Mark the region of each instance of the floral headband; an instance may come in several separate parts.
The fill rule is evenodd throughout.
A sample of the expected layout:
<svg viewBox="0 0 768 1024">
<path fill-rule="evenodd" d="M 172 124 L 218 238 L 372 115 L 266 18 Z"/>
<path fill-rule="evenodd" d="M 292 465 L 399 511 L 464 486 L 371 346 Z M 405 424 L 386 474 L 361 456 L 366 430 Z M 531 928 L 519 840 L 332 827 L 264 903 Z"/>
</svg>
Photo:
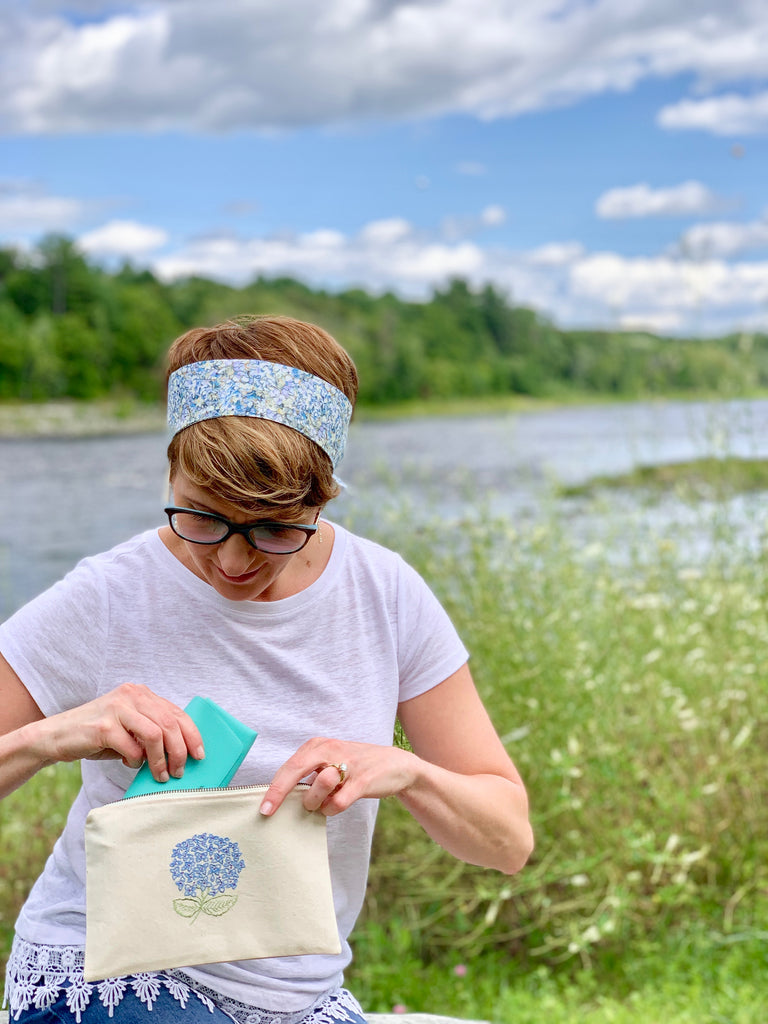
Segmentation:
<svg viewBox="0 0 768 1024">
<path fill-rule="evenodd" d="M 349 399 L 337 388 L 320 378 L 297 368 L 267 361 L 244 359 L 195 361 L 182 367 L 170 374 L 168 392 L 168 423 L 173 435 L 195 422 L 226 416 L 246 416 L 270 420 L 295 429 L 319 445 L 329 457 L 335 470 L 343 456 L 352 409 Z"/>
</svg>

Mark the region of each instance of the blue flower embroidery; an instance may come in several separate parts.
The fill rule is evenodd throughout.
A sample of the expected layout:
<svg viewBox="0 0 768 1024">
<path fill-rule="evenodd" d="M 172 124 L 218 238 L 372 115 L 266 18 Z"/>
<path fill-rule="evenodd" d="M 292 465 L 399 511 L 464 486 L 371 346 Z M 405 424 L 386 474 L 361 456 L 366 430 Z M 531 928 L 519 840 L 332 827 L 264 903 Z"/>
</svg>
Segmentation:
<svg viewBox="0 0 768 1024">
<path fill-rule="evenodd" d="M 238 843 L 229 839 L 202 832 L 177 844 L 173 848 L 170 865 L 170 872 L 175 885 L 184 895 L 172 902 L 175 912 L 193 923 L 201 913 L 218 917 L 229 911 L 237 901 L 237 894 L 226 892 L 237 887 L 240 874 L 245 867 Z"/>
</svg>

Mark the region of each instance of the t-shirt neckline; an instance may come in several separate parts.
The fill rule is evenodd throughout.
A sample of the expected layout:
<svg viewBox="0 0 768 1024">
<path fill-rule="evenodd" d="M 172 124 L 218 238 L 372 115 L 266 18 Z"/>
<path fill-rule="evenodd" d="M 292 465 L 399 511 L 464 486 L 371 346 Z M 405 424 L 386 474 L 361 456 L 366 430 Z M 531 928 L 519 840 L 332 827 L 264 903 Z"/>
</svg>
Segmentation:
<svg viewBox="0 0 768 1024">
<path fill-rule="evenodd" d="M 318 578 L 301 591 L 284 598 L 269 601 L 231 600 L 218 593 L 213 586 L 197 576 L 180 561 L 167 547 L 159 535 L 159 528 L 149 532 L 151 549 L 166 570 L 170 572 L 177 582 L 199 599 L 203 598 L 230 614 L 247 618 L 270 618 L 291 612 L 319 600 L 333 583 L 340 570 L 347 544 L 348 532 L 333 521 L 327 520 L 334 530 L 333 546 L 329 560 Z"/>
</svg>

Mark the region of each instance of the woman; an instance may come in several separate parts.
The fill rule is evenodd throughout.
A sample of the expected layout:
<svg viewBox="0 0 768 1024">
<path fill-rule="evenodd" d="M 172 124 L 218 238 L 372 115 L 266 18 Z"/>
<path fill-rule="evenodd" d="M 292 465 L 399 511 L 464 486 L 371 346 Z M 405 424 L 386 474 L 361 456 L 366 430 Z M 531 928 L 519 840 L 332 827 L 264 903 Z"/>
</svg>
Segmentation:
<svg viewBox="0 0 768 1024">
<path fill-rule="evenodd" d="M 320 517 L 339 489 L 333 471 L 341 458 L 358 383 L 355 368 L 347 353 L 323 329 L 287 318 L 255 317 L 188 332 L 173 344 L 169 356 L 170 485 L 169 524 L 80 563 L 68 576 L 0 626 L 0 796 L 12 791 L 46 764 L 82 759 L 83 784 L 58 843 L 19 917 L 6 983 L 13 1017 L 25 1022 L 95 1021 L 159 1014 L 163 1019 L 234 1018 L 244 1024 L 363 1021 L 361 1008 L 341 984 L 351 953 L 347 940 L 363 901 L 377 799 L 396 795 L 432 838 L 460 859 L 512 873 L 522 868 L 533 846 L 524 788 L 475 691 L 463 647 L 447 617 L 422 580 L 396 555 Z M 239 784 L 271 782 L 260 811 L 273 815 L 299 780 L 309 780 L 303 804 L 328 816 L 328 843 L 341 953 L 207 965 L 88 984 L 82 974 L 85 921 L 83 824 L 89 809 L 120 798 L 145 759 L 158 782 L 182 776 L 187 758 L 204 758 L 200 733 L 182 709 L 196 693 L 210 697 L 260 734 L 234 781 Z M 413 750 L 396 749 L 390 740 L 398 716 Z"/>
</svg>

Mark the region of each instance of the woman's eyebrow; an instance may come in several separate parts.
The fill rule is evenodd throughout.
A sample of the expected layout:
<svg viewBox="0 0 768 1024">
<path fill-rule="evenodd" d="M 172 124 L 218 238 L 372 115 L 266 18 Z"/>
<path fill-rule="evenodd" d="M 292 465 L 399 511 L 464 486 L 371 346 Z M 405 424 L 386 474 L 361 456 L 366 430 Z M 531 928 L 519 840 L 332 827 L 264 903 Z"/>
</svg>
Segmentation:
<svg viewBox="0 0 768 1024">
<path fill-rule="evenodd" d="M 182 507 L 186 507 L 198 511 L 205 511 L 217 515 L 221 515 L 221 514 L 203 502 L 193 499 L 189 499 Z"/>
</svg>

